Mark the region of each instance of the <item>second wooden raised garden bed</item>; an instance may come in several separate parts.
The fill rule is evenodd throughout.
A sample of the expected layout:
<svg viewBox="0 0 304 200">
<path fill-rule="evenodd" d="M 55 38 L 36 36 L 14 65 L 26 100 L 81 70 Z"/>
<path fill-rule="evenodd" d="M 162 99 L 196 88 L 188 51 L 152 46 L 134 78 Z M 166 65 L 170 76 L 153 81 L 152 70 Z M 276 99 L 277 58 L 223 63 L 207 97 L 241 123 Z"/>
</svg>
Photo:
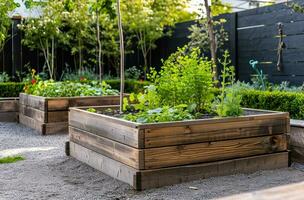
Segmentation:
<svg viewBox="0 0 304 200">
<path fill-rule="evenodd" d="M 32 128 L 36 130 L 40 133 L 44 135 L 48 134 L 61 133 L 68 133 L 68 115 L 69 107 L 90 106 L 113 105 L 119 105 L 119 96 L 107 96 L 85 97 L 56 97 L 52 98 L 36 96 L 20 93 L 19 115 L 19 119 L 20 123 L 24 125 Z"/>
<path fill-rule="evenodd" d="M 238 173 L 246 173 L 260 170 L 280 168 L 288 166 L 287 139 L 286 134 L 290 130 L 289 113 L 254 110 L 246 110 L 246 115 L 234 118 L 217 118 L 165 123 L 141 124 L 131 122 L 105 115 L 89 112 L 84 108 L 70 108 L 69 131 L 70 141 L 67 150 L 69 155 L 113 177 L 129 184 L 138 190 L 164 186 L 201 178 Z M 105 106 L 94 109 L 105 109 Z"/>
<path fill-rule="evenodd" d="M 18 98 L 13 97 L 11 98 L 0 98 L 0 122 L 17 122 L 18 120 Z"/>
</svg>

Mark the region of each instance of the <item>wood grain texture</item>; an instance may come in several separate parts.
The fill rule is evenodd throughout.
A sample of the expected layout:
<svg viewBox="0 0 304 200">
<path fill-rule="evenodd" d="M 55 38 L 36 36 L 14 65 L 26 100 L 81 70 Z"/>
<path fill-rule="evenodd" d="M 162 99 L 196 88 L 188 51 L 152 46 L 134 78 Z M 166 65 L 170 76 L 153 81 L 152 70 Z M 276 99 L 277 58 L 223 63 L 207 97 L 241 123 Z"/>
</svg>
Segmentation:
<svg viewBox="0 0 304 200">
<path fill-rule="evenodd" d="M 7 112 L 18 112 L 18 100 L 12 100 L 4 99 L 0 99 L 0 113 Z"/>
<path fill-rule="evenodd" d="M 69 113 L 69 125 L 76 128 L 92 133 L 96 135 L 110 139 L 136 148 L 142 147 L 140 146 L 144 145 L 139 142 L 144 140 L 141 139 L 142 135 L 140 130 L 112 122 L 112 121 L 102 115 L 97 114 L 88 112 L 84 112 L 79 109 L 71 109 Z"/>
<path fill-rule="evenodd" d="M 36 121 L 38 121 L 42 123 L 47 123 L 47 118 L 46 114 L 48 114 L 44 111 L 40 110 L 33 107 L 28 106 L 23 104 L 20 104 L 19 107 L 19 113 L 26 116 L 31 118 Z"/>
<path fill-rule="evenodd" d="M 146 189 L 165 186 L 189 181 L 206 178 L 220 176 L 243 173 L 251 173 L 260 170 L 267 170 L 283 168 L 288 167 L 288 152 L 281 152 L 283 153 L 278 153 L 262 155 L 222 161 L 199 164 L 174 167 L 152 170 L 144 170 L 139 174 L 141 174 L 138 185 L 141 186 L 137 189 Z"/>
<path fill-rule="evenodd" d="M 68 120 L 68 111 L 49 111 L 45 114 L 47 114 L 47 122 L 49 123 L 62 122 L 66 122 L 67 124 Z"/>
<path fill-rule="evenodd" d="M 153 170 L 137 170 L 124 164 L 102 155 L 73 142 L 70 142 L 70 155 L 80 161 L 85 163 L 98 170 L 114 178 L 127 183 L 138 190 L 142 190 L 185 182 L 198 179 L 241 173 L 251 173 L 260 170 L 268 170 L 288 167 L 288 153 L 286 152 L 255 156 L 237 159 L 225 160 L 227 161 L 213 162 L 200 164 L 166 168 Z"/>
<path fill-rule="evenodd" d="M 18 122 L 18 112 L 0 112 L 0 122 Z"/>
<path fill-rule="evenodd" d="M 157 148 L 145 149 L 144 155 L 145 161 L 145 169 L 152 169 L 173 166 L 183 165 L 203 162 L 207 162 L 251 156 L 283 151 L 287 151 L 287 142 L 286 135 L 277 135 L 273 136 L 258 137 L 243 139 L 220 141 L 215 142 L 199 143 L 187 145 L 183 145 L 164 147 Z"/>
<path fill-rule="evenodd" d="M 70 155 L 80 161 L 85 163 L 94 168 L 114 178 L 133 186 L 136 178 L 137 170 L 124 164 L 109 158 L 84 147 L 73 142 L 70 142 Z"/>
<path fill-rule="evenodd" d="M 46 102 L 44 97 L 35 96 L 31 95 L 28 95 L 24 93 L 20 93 L 19 99 L 19 103 L 25 105 L 26 105 L 33 108 L 44 111 L 48 109 L 47 108 Z"/>
<path fill-rule="evenodd" d="M 144 169 L 143 160 L 143 150 L 139 150 L 128 146 L 103 137 L 98 136 L 82 130 L 76 128 L 70 127 L 69 128 L 69 133 L 70 141 L 71 141 L 96 152 L 108 157 L 132 167 L 138 169 Z"/>
<path fill-rule="evenodd" d="M 286 133 L 287 131 L 288 118 L 276 119 L 269 118 L 271 119 L 256 120 L 244 121 L 238 122 L 238 121 L 226 123 L 216 124 L 191 125 L 187 126 L 180 126 L 150 129 L 145 129 L 145 148 L 168 146 L 171 145 L 188 144 L 192 143 L 217 141 L 230 139 L 245 138 L 259 136 L 282 134 Z"/>
</svg>

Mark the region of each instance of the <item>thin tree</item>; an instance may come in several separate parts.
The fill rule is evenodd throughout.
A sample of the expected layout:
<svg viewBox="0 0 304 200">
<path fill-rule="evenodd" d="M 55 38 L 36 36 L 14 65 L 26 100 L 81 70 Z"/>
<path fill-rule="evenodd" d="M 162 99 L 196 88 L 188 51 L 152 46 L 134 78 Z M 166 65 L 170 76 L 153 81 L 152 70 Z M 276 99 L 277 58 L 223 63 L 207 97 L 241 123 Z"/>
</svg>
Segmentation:
<svg viewBox="0 0 304 200">
<path fill-rule="evenodd" d="M 120 89 L 120 113 L 123 113 L 123 105 L 124 87 L 124 39 L 123 34 L 122 23 L 120 7 L 120 0 L 117 0 L 117 7 L 118 25 L 119 32 L 120 44 L 120 76 L 121 80 Z"/>
<path fill-rule="evenodd" d="M 213 63 L 213 70 L 212 68 L 213 74 L 213 79 L 216 83 L 217 85 L 218 79 L 218 74 L 217 65 L 216 44 L 216 38 L 215 38 L 213 22 L 212 17 L 211 8 L 209 5 L 208 0 L 204 0 L 204 4 L 206 12 L 207 21 L 208 27 L 208 31 L 210 43 L 210 45 L 211 59 Z"/>
</svg>

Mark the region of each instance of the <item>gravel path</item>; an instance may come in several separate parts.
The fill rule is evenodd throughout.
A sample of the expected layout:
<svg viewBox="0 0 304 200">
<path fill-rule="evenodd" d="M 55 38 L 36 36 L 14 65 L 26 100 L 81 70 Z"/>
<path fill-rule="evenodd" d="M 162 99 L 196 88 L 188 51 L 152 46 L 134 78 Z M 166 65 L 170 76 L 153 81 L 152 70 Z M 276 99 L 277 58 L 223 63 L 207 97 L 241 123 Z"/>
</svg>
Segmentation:
<svg viewBox="0 0 304 200">
<path fill-rule="evenodd" d="M 65 156 L 64 151 L 64 144 L 67 139 L 67 135 L 47 136 L 41 136 L 33 130 L 18 124 L 12 123 L 0 123 L 0 157 L 17 154 L 24 156 L 26 160 L 11 164 L 4 164 L 0 165 L 0 200 L 43 199 L 83 199 L 87 200 L 96 199 L 105 199 L 122 200 L 126 199 L 149 200 L 181 199 L 185 200 L 190 199 L 214 199 L 241 193 L 255 191 L 286 184 L 304 182 L 304 170 L 302 165 L 295 165 L 291 168 L 271 171 L 263 171 L 248 175 L 237 175 L 221 177 L 195 181 L 187 183 L 140 192 L 133 191 L 129 186 L 113 179 L 71 158 Z"/>
</svg>

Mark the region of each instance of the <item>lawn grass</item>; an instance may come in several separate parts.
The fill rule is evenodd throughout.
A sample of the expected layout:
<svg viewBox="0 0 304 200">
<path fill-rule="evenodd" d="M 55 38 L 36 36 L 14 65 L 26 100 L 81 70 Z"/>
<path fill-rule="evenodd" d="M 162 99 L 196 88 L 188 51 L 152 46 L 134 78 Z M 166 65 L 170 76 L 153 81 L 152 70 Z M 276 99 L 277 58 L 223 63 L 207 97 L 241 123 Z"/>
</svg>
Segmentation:
<svg viewBox="0 0 304 200">
<path fill-rule="evenodd" d="M 13 163 L 20 161 L 25 160 L 25 158 L 21 156 L 8 156 L 10 157 L 6 157 L 0 158 L 0 164 L 4 164 Z"/>
</svg>

